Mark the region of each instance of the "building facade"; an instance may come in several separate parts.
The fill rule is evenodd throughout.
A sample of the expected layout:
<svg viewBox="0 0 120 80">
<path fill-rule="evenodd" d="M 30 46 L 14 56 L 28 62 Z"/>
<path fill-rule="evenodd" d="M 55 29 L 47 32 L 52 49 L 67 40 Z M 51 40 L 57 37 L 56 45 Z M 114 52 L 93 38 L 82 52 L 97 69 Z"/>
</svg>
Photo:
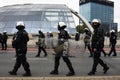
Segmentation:
<svg viewBox="0 0 120 80">
<path fill-rule="evenodd" d="M 114 23 L 114 2 L 106 0 L 80 0 L 80 14 L 83 16 L 90 22 L 95 18 L 100 19 L 102 24 L 103 29 L 104 27 L 105 32 L 108 32 L 112 29 L 116 29 L 117 32 L 117 23 Z"/>
<path fill-rule="evenodd" d="M 75 30 L 75 25 L 72 13 L 71 12 L 67 6 L 62 4 L 21 4 L 17 5 L 12 5 L 1 7 L 0 8 L 0 32 L 7 31 L 8 34 L 14 34 L 16 32 L 16 28 L 15 28 L 17 20 L 18 21 L 23 21 L 25 24 L 26 28 L 25 29 L 29 32 L 27 33 L 33 34 L 37 34 L 38 32 L 38 30 L 42 29 L 44 33 L 51 31 L 52 32 L 58 32 L 57 28 L 58 22 L 62 21 L 66 23 L 67 27 L 67 31 L 69 31 L 71 33 L 75 33 L 76 29 Z"/>
</svg>

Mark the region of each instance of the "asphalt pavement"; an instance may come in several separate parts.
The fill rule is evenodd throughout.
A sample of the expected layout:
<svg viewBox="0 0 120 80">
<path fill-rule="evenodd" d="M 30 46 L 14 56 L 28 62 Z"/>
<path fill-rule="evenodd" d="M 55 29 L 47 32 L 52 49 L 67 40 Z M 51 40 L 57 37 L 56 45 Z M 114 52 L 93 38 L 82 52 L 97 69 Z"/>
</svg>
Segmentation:
<svg viewBox="0 0 120 80">
<path fill-rule="evenodd" d="M 48 56 L 46 57 L 44 57 L 44 53 L 42 52 L 40 57 L 37 57 L 36 59 L 35 55 L 37 54 L 37 48 L 28 48 L 27 57 L 28 62 L 29 62 L 32 75 L 32 77 L 40 77 L 39 80 L 42 77 L 66 77 L 66 75 L 69 71 L 65 63 L 61 58 L 60 62 L 59 71 L 59 75 L 52 75 L 48 73 L 53 70 L 54 66 L 54 53 L 53 49 L 46 49 L 48 53 Z M 90 58 L 89 55 L 89 51 L 87 50 L 85 51 L 80 49 L 80 48 L 76 48 L 74 49 L 70 49 L 69 55 L 71 56 L 69 57 L 75 70 L 75 75 L 71 77 L 90 77 L 86 74 L 91 70 L 93 62 L 93 58 Z M 22 73 L 23 75 L 25 72 L 22 66 L 20 68 L 18 71 L 16 76 L 10 75 L 9 76 L 8 71 L 11 71 L 13 69 L 16 57 L 15 56 L 15 50 L 11 48 L 8 48 L 8 50 L 0 50 L 0 77 L 3 77 L 1 79 L 5 77 L 14 77 L 12 78 L 18 77 L 22 77 Z M 107 77 L 115 76 L 119 76 L 120 74 L 120 50 L 118 47 L 117 50 L 117 56 L 115 57 L 112 56 L 108 57 L 107 55 L 105 58 L 103 54 L 101 54 L 101 57 L 104 61 L 110 68 L 107 74 L 103 74 L 103 68 L 99 65 L 98 65 L 96 74 L 92 77 L 108 76 Z M 106 47 L 105 50 L 108 54 L 109 50 L 108 47 L 107 49 Z M 41 79 L 43 80 L 43 78 Z"/>
</svg>

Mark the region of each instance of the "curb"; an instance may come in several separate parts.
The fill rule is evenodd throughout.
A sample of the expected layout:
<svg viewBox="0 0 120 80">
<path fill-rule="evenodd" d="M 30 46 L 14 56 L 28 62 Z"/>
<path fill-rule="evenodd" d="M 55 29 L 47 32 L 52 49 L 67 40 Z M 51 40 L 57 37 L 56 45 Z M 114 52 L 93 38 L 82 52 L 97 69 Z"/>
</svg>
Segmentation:
<svg viewBox="0 0 120 80">
<path fill-rule="evenodd" d="M 82 77 L 0 77 L 0 80 L 120 80 L 120 76 L 86 76 L 88 77 L 84 76 Z"/>
</svg>

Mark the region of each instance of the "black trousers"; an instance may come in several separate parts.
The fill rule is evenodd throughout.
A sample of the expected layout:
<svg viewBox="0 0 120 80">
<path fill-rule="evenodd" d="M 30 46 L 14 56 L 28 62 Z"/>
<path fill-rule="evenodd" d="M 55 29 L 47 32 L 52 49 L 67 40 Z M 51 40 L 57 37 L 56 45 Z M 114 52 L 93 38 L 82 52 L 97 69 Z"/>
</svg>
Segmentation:
<svg viewBox="0 0 120 80">
<path fill-rule="evenodd" d="M 90 46 L 90 44 L 86 43 L 85 44 L 85 50 L 87 47 L 90 53 L 90 56 L 93 56 L 92 50 Z"/>
<path fill-rule="evenodd" d="M 112 52 L 114 52 L 114 55 L 117 56 L 115 46 L 117 44 L 112 44 L 111 47 L 111 49 L 108 55 L 111 55 Z"/>
<path fill-rule="evenodd" d="M 29 64 L 27 61 L 26 56 L 27 48 L 22 48 L 24 49 L 16 49 L 17 54 L 16 57 L 16 61 L 13 71 L 14 72 L 16 73 L 20 67 L 22 65 L 24 69 L 26 72 L 26 73 L 30 73 Z"/>
<path fill-rule="evenodd" d="M 99 63 L 103 68 L 104 70 L 107 66 L 100 57 L 101 55 L 101 51 L 100 50 L 95 52 L 94 53 L 93 62 L 92 71 L 95 72 L 96 72 L 96 69 Z"/>
<path fill-rule="evenodd" d="M 72 64 L 69 59 L 68 56 L 62 56 L 62 53 L 55 55 L 55 61 L 54 70 L 57 71 L 58 71 L 58 69 L 60 62 L 61 57 L 62 57 L 64 61 L 67 65 L 68 69 L 69 67 L 70 72 L 73 72 L 74 74 L 74 68 L 73 70 Z"/>
<path fill-rule="evenodd" d="M 2 42 L 2 50 L 7 50 L 7 42 Z"/>
<path fill-rule="evenodd" d="M 103 48 L 102 48 L 101 52 L 105 55 L 106 55 L 106 53 Z"/>
<path fill-rule="evenodd" d="M 45 53 L 46 56 L 47 54 L 47 53 L 45 49 L 45 48 L 39 46 L 38 49 L 38 54 L 36 55 L 40 56 L 41 50 Z"/>
</svg>

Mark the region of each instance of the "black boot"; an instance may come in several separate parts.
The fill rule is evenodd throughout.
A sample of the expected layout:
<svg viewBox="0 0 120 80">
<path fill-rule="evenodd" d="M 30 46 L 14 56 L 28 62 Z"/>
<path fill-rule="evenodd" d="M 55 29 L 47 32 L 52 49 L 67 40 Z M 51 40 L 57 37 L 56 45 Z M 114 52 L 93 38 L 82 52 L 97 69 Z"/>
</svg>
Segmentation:
<svg viewBox="0 0 120 80">
<path fill-rule="evenodd" d="M 51 74 L 58 75 L 58 71 L 54 70 L 49 73 Z"/>
<path fill-rule="evenodd" d="M 111 56 L 118 56 L 114 54 L 114 55 Z"/>
<path fill-rule="evenodd" d="M 45 54 L 44 57 L 47 57 L 47 54 Z"/>
<path fill-rule="evenodd" d="M 93 57 L 93 55 L 88 56 L 91 57 Z"/>
<path fill-rule="evenodd" d="M 93 71 L 91 71 L 87 74 L 90 75 L 95 75 L 95 72 Z"/>
<path fill-rule="evenodd" d="M 71 76 L 75 75 L 75 72 L 69 72 L 69 73 L 65 75 L 67 76 Z"/>
<path fill-rule="evenodd" d="M 17 73 L 13 71 L 12 71 L 7 72 L 11 75 L 17 75 Z"/>
<path fill-rule="evenodd" d="M 31 73 L 32 72 L 27 72 L 22 75 L 24 76 L 32 76 Z"/>
<path fill-rule="evenodd" d="M 106 74 L 109 69 L 110 68 L 106 66 L 103 70 L 104 70 L 104 74 Z"/>
<path fill-rule="evenodd" d="M 35 57 L 40 57 L 40 55 L 36 55 Z"/>
</svg>

